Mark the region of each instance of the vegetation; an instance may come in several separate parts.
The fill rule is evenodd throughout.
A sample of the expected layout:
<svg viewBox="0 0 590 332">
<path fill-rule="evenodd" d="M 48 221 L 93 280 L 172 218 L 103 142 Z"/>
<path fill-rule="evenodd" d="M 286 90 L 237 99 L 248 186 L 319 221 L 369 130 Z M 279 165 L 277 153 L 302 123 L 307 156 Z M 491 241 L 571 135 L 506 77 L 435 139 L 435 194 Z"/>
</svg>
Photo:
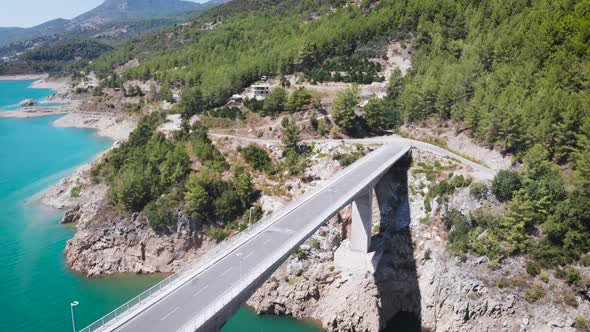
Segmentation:
<svg viewBox="0 0 590 332">
<path fill-rule="evenodd" d="M 535 302 L 539 300 L 545 296 L 545 291 L 542 285 L 540 285 L 534 284 L 524 290 L 524 297 L 527 302 L 531 303 Z"/>
<path fill-rule="evenodd" d="M 244 159 L 253 169 L 261 171 L 269 172 L 273 172 L 273 166 L 272 161 L 267 151 L 260 147 L 253 144 L 239 150 L 240 153 Z"/>
<path fill-rule="evenodd" d="M 369 84 L 373 82 L 380 82 L 385 79 L 377 74 L 382 69 L 379 63 L 370 61 L 365 57 L 355 55 L 353 56 L 340 56 L 327 59 L 320 65 L 305 71 L 306 78 L 315 82 L 333 81 L 338 82 Z"/>
<path fill-rule="evenodd" d="M 357 126 L 358 119 L 355 111 L 360 101 L 359 90 L 358 86 L 354 85 L 338 93 L 334 102 L 332 114 L 335 124 L 348 133 L 352 133 Z"/>
<path fill-rule="evenodd" d="M 239 108 L 234 106 L 230 107 L 226 106 L 225 107 L 217 108 L 206 112 L 207 115 L 213 117 L 221 118 L 234 119 L 238 118 L 240 119 L 244 119 L 244 115 L 243 114 Z"/>
<path fill-rule="evenodd" d="M 93 60 L 114 49 L 112 47 L 95 40 L 79 39 L 73 39 L 44 46 L 27 51 L 20 55 L 15 63 L 10 64 L 12 70 L 19 71 L 18 67 L 26 68 L 28 72 L 51 73 L 58 73 L 67 72 L 72 73 L 85 67 L 89 60 Z"/>
<path fill-rule="evenodd" d="M 230 168 L 224 157 L 213 145 L 207 136 L 207 128 L 198 122 L 191 129 L 190 134 L 180 135 L 181 140 L 170 140 L 154 130 L 164 117 L 156 112 L 142 119 L 127 141 L 109 152 L 101 163 L 91 171 L 97 177 L 102 176 L 110 186 L 109 195 L 113 203 L 118 204 L 130 211 L 143 211 L 153 229 L 161 231 L 176 221 L 181 201 L 185 202 L 195 222 L 213 222 L 220 225 L 228 225 L 246 212 L 253 204 L 255 197 L 251 175 L 240 166 L 235 166 L 228 180 L 223 180 L 222 173 Z M 229 235 L 229 231 L 223 228 L 212 229 L 210 235 L 217 240 Z M 199 172 L 191 172 L 191 159 L 189 153 L 193 154 L 203 165 Z M 256 208 L 254 213 L 262 213 Z"/>
</svg>

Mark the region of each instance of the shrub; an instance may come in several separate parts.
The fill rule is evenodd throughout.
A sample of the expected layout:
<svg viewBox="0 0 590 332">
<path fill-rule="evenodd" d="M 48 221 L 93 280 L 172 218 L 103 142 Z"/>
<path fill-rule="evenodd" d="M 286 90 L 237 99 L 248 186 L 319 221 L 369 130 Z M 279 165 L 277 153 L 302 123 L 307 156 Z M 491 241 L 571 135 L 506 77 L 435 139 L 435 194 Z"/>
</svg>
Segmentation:
<svg viewBox="0 0 590 332">
<path fill-rule="evenodd" d="M 220 241 L 228 237 L 229 235 L 229 231 L 223 228 L 217 227 L 212 227 L 214 228 L 210 228 L 208 232 L 209 237 L 210 237 L 216 241 Z"/>
<path fill-rule="evenodd" d="M 588 255 L 586 255 L 581 258 L 580 261 L 581 264 L 586 267 L 590 267 L 590 254 Z"/>
<path fill-rule="evenodd" d="M 343 168 L 347 167 L 358 160 L 362 158 L 366 154 L 362 151 L 357 151 L 359 150 L 346 154 L 340 153 L 336 153 L 333 155 L 333 159 L 339 162 L 339 163 Z"/>
<path fill-rule="evenodd" d="M 563 297 L 564 303 L 575 308 L 578 306 L 578 301 L 577 301 L 575 293 L 571 291 L 567 291 L 564 295 Z"/>
<path fill-rule="evenodd" d="M 294 251 L 292 255 L 296 258 L 300 260 L 306 259 L 307 257 L 306 253 L 302 250 L 300 249 L 298 249 Z"/>
<path fill-rule="evenodd" d="M 521 178 L 519 174 L 514 171 L 502 170 L 497 173 L 493 180 L 491 190 L 500 201 L 506 201 L 511 199 L 515 191 L 521 188 L 522 184 Z"/>
<path fill-rule="evenodd" d="M 549 274 L 545 273 L 547 272 L 542 271 L 539 275 L 539 277 L 544 283 L 548 283 L 549 279 Z"/>
<path fill-rule="evenodd" d="M 470 188 L 470 192 L 471 196 L 477 199 L 481 199 L 485 198 L 487 191 L 487 186 L 483 183 L 479 182 L 475 182 L 471 184 Z"/>
<path fill-rule="evenodd" d="M 544 297 L 545 293 L 545 292 L 544 288 L 540 285 L 535 284 L 529 287 L 524 290 L 524 297 L 527 302 L 532 303 L 533 303 Z"/>
<path fill-rule="evenodd" d="M 316 239 L 312 239 L 310 242 L 310 246 L 315 249 L 319 249 L 320 247 L 320 241 Z"/>
<path fill-rule="evenodd" d="M 267 151 L 260 147 L 252 144 L 240 150 L 240 153 L 245 160 L 253 169 L 261 171 L 270 171 L 272 168 L 272 161 L 267 152 Z"/>
<path fill-rule="evenodd" d="M 150 227 L 155 230 L 162 230 L 166 226 L 173 222 L 177 220 L 177 214 L 176 210 L 177 202 L 167 194 L 147 204 L 144 210 L 144 212 L 148 220 Z"/>
<path fill-rule="evenodd" d="M 444 215 L 443 220 L 443 226 L 444 224 L 446 230 L 451 230 L 452 228 L 463 227 L 467 224 L 467 217 L 462 214 L 459 210 L 455 209 L 451 209 Z"/>
<path fill-rule="evenodd" d="M 581 286 L 582 284 L 582 277 L 580 273 L 576 268 L 570 267 L 565 269 L 565 279 L 568 283 L 572 285 Z"/>
<path fill-rule="evenodd" d="M 425 261 L 429 261 L 432 257 L 432 251 L 429 249 L 427 249 L 424 254 L 424 259 Z"/>
<path fill-rule="evenodd" d="M 541 267 L 539 263 L 535 261 L 527 261 L 526 264 L 526 270 L 529 275 L 536 276 L 541 272 Z"/>
<path fill-rule="evenodd" d="M 81 193 L 81 189 L 82 190 L 80 186 L 75 186 L 71 188 L 70 195 L 75 198 L 76 198 L 80 197 Z"/>
<path fill-rule="evenodd" d="M 590 329 L 590 324 L 586 318 L 586 317 L 582 315 L 578 315 L 576 318 L 575 325 L 576 329 L 584 331 L 584 330 L 587 331 Z"/>
<path fill-rule="evenodd" d="M 235 219 L 238 215 L 240 211 L 241 203 L 239 196 L 235 190 L 226 190 L 221 193 L 221 195 L 214 200 L 213 204 L 215 215 L 219 220 L 227 222 Z"/>
</svg>

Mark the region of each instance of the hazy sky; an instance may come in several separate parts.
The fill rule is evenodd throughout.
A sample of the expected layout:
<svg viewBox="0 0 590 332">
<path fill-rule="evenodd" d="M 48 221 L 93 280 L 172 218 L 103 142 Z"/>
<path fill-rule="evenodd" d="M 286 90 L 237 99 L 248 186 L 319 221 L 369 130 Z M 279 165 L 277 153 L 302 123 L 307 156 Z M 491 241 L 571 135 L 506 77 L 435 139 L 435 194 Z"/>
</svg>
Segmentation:
<svg viewBox="0 0 590 332">
<path fill-rule="evenodd" d="M 104 0 L 0 0 L 0 27 L 31 27 L 56 18 L 72 18 L 89 10 L 101 4 Z M 204 2 L 204 0 L 190 0 L 194 2 Z"/>
</svg>

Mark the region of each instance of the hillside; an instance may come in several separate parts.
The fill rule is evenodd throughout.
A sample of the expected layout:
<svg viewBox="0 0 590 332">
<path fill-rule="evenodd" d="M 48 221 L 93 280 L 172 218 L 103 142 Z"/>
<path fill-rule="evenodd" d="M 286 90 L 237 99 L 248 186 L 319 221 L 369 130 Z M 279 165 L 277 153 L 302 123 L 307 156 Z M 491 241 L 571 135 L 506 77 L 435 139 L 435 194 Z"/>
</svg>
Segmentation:
<svg viewBox="0 0 590 332">
<path fill-rule="evenodd" d="M 112 21 L 161 16 L 200 9 L 202 5 L 194 2 L 178 0 L 106 0 L 103 4 L 71 20 L 71 22 L 80 25 L 92 23 L 100 23 Z"/>
<path fill-rule="evenodd" d="M 43 41 L 58 39 L 62 41 L 69 38 L 92 38 L 118 40 L 131 38 L 143 33 L 182 22 L 221 2 L 216 0 L 202 4 L 187 1 L 175 0 L 107 0 L 96 8 L 70 20 L 64 19 L 55 19 L 30 28 L 0 28 L 0 47 L 4 46 L 5 50 L 0 50 L 0 56 L 9 55 L 11 50 L 17 51 L 30 48 L 31 44 L 43 43 Z M 10 48 L 5 47 L 13 43 L 18 43 Z"/>
<path fill-rule="evenodd" d="M 262 76 L 272 77 L 284 87 L 307 83 L 310 88 L 324 81 L 339 81 L 329 72 L 370 68 L 366 61 L 385 57 L 382 49 L 393 41 L 412 44 L 416 49 L 412 67 L 405 77 L 393 72 L 385 99 L 371 98 L 364 109 L 356 107 L 361 100 L 354 86 L 339 93 L 333 104 L 323 105 L 317 111 L 328 112 L 332 135 L 364 136 L 385 129 L 399 130 L 399 125 L 446 127 L 451 124 L 478 143 L 510 156 L 521 171 L 501 173 L 493 186 L 499 200 L 508 205 L 506 211 L 492 217 L 487 211 L 469 217 L 470 223 L 451 239 L 457 252 L 485 255 L 496 264 L 515 255 L 524 255 L 541 266 L 550 267 L 575 263 L 590 250 L 590 197 L 590 101 L 589 96 L 590 0 L 570 1 L 565 5 L 548 1 L 515 3 L 505 0 L 476 3 L 460 0 L 432 1 L 399 1 L 385 0 L 348 6 L 344 3 L 318 0 L 264 1 L 239 0 L 216 8 L 197 18 L 191 26 L 179 26 L 136 40 L 96 61 L 92 68 L 105 80 L 104 87 L 116 87 L 129 80 L 155 81 L 184 90 L 182 101 L 172 110 L 188 117 L 225 104 L 233 94 L 240 93 Z M 298 117 L 300 107 L 290 107 L 289 103 L 313 98 L 309 96 L 291 94 L 277 87 L 264 103 L 248 101 L 245 107 L 264 116 L 278 116 L 290 109 L 289 116 Z M 449 184 L 445 182 L 424 199 L 429 202 L 445 202 Z M 116 75 L 113 70 L 132 59 L 137 63 Z M 352 82 L 366 84 L 366 77 L 350 77 Z M 490 236 L 481 238 L 482 231 Z"/>
</svg>

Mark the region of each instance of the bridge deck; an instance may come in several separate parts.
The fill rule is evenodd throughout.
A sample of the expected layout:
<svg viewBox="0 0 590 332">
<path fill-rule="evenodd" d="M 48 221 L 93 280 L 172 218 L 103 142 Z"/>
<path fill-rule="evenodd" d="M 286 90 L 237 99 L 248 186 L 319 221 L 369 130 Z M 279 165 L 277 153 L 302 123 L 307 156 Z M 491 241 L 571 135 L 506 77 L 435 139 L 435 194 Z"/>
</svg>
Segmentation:
<svg viewBox="0 0 590 332">
<path fill-rule="evenodd" d="M 107 330 L 131 332 L 179 331 L 188 322 L 201 315 L 213 304 L 220 301 L 220 296 L 245 279 L 242 277 L 260 269 L 265 260 L 281 251 L 289 252 L 295 248 L 285 248 L 286 243 L 298 244 L 302 242 L 326 221 L 330 217 L 336 214 L 342 207 L 351 202 L 358 193 L 371 186 L 399 159 L 411 148 L 405 144 L 390 144 L 382 147 L 339 173 L 328 185 L 309 197 L 292 203 L 270 220 L 264 229 L 230 250 L 226 255 L 176 288 L 160 299 L 134 316 L 117 324 L 118 326 Z"/>
</svg>

